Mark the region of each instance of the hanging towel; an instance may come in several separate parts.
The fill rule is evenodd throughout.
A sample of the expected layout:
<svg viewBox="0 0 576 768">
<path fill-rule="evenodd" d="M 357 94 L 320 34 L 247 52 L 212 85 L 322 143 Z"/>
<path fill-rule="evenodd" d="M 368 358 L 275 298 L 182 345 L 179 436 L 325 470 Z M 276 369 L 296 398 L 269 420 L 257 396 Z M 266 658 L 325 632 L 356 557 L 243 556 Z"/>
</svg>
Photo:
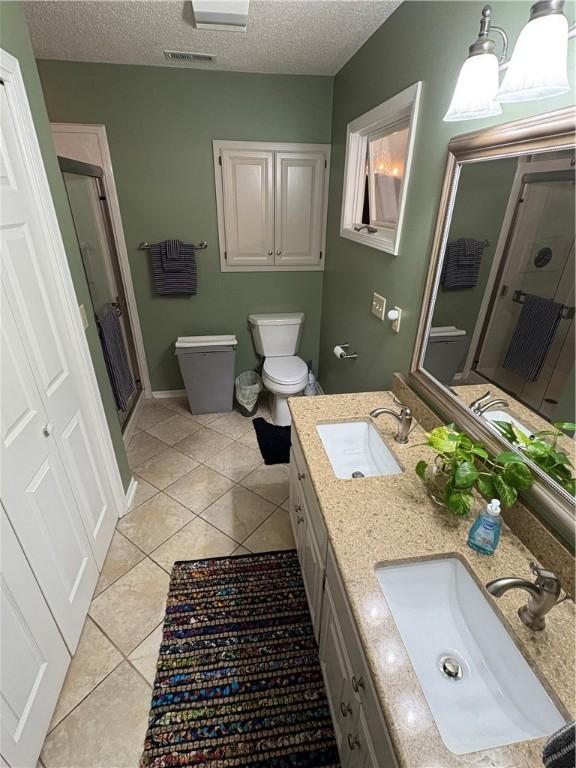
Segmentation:
<svg viewBox="0 0 576 768">
<path fill-rule="evenodd" d="M 477 283 L 483 252 L 486 245 L 486 241 L 479 241 L 472 238 L 462 238 L 447 244 L 441 276 L 442 289 L 469 288 L 474 287 Z"/>
<path fill-rule="evenodd" d="M 560 321 L 563 305 L 552 300 L 529 294 L 525 294 L 520 316 L 503 363 L 503 367 L 520 376 L 529 384 L 537 381 Z"/>
<path fill-rule="evenodd" d="M 576 764 L 576 734 L 575 723 L 571 722 L 562 727 L 559 731 L 552 735 L 544 747 L 543 754 L 543 764 L 548 768 L 573 768 Z"/>
<path fill-rule="evenodd" d="M 160 295 L 197 295 L 197 267 L 195 249 L 193 245 L 176 240 L 169 240 L 147 247 L 150 255 L 153 280 L 156 293 Z"/>
<path fill-rule="evenodd" d="M 135 385 L 129 365 L 127 354 L 119 318 L 116 308 L 111 304 L 105 304 L 97 316 L 97 325 L 108 373 L 117 407 L 125 413 L 127 409 L 129 399 L 135 391 Z"/>
</svg>

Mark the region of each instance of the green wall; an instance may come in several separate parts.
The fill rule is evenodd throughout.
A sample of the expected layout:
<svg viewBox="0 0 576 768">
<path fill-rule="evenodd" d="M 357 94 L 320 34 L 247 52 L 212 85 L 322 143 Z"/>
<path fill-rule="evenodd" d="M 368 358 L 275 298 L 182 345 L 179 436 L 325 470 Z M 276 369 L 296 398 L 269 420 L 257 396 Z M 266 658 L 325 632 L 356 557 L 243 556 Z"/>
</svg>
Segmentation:
<svg viewBox="0 0 576 768">
<path fill-rule="evenodd" d="M 152 386 L 156 391 L 183 387 L 172 347 L 177 335 L 236 333 L 238 337 L 237 368 L 253 368 L 257 361 L 247 324 L 248 313 L 303 310 L 307 316 L 299 355 L 317 365 L 320 328 L 322 273 L 220 273 L 212 147 L 212 139 L 308 142 L 329 142 L 331 129 L 332 77 L 264 75 L 158 67 L 39 61 L 39 68 L 50 118 L 54 121 L 105 124 L 107 131 Z M 152 290 L 147 255 L 136 248 L 141 240 L 155 242 L 169 237 L 208 242 L 209 248 L 199 254 L 199 289 L 197 297 L 157 297 Z"/>
<path fill-rule="evenodd" d="M 15 2 L 0 2 L 0 46 L 18 59 L 21 69 L 51 191 L 79 304 L 90 305 L 90 299 L 73 222 L 55 152 L 37 68 L 21 3 Z M 96 329 L 92 320 L 86 334 L 95 370 L 123 484 L 127 488 L 131 478 L 115 406 Z"/>
<path fill-rule="evenodd" d="M 403 2 L 335 77 L 333 104 L 332 151 L 326 270 L 324 276 L 319 379 L 327 392 L 370 390 L 389 388 L 393 371 L 408 371 L 415 336 L 449 140 L 451 136 L 567 106 L 572 103 L 573 94 L 528 104 L 505 106 L 503 115 L 496 119 L 449 123 L 443 121 L 461 64 L 477 34 L 483 2 Z M 400 251 L 396 257 L 339 237 L 346 129 L 347 123 L 418 80 L 423 81 L 421 108 Z M 493 2 L 494 22 L 509 31 L 512 46 L 528 16 L 531 2 Z M 369 313 L 373 290 L 388 298 L 388 306 L 397 305 L 403 309 L 401 332 L 395 335 L 388 321 L 383 323 Z M 334 345 L 348 341 L 359 356 L 356 361 L 339 361 L 330 353 Z M 573 80 L 575 41 L 570 41 L 570 68 Z M 572 3 L 566 12 L 572 22 L 575 7 Z"/>
</svg>

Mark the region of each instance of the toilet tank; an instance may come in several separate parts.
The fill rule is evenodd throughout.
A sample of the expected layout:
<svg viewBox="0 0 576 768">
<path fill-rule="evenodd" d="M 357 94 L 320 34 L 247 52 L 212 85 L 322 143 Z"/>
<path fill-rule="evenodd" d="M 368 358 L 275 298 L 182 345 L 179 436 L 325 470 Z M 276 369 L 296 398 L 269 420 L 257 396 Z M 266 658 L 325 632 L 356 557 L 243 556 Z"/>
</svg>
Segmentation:
<svg viewBox="0 0 576 768">
<path fill-rule="evenodd" d="M 295 355 L 298 349 L 305 315 L 301 312 L 293 313 L 261 314 L 252 314 L 248 317 L 256 351 L 261 357 L 279 357 Z"/>
</svg>

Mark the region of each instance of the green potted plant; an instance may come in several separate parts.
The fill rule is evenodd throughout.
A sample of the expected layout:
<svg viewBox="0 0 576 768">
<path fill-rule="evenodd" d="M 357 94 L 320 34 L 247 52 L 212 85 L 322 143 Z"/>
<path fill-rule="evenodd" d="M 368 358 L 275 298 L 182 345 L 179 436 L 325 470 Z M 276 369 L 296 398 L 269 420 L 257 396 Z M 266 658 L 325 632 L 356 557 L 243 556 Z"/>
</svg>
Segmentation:
<svg viewBox="0 0 576 768">
<path fill-rule="evenodd" d="M 533 482 L 533 475 L 523 458 L 513 451 L 505 451 L 491 458 L 484 445 L 473 441 L 466 435 L 457 430 L 452 423 L 435 429 L 427 434 L 426 444 L 438 453 L 432 463 L 420 460 L 416 466 L 416 472 L 426 486 L 432 499 L 456 516 L 463 516 L 470 512 L 475 502 L 475 491 L 488 500 L 495 498 L 499 499 L 503 508 L 508 508 L 516 502 L 519 491 L 529 488 Z"/>
</svg>

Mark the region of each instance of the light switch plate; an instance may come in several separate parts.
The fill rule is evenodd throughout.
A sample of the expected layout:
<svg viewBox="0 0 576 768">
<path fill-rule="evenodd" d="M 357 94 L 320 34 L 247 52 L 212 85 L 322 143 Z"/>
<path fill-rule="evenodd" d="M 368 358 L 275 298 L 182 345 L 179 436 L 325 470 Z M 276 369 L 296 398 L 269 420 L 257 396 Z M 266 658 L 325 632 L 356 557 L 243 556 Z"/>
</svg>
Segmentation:
<svg viewBox="0 0 576 768">
<path fill-rule="evenodd" d="M 386 302 L 386 298 L 375 292 L 373 294 L 371 313 L 375 316 L 380 320 L 383 321 L 385 318 Z"/>
</svg>

